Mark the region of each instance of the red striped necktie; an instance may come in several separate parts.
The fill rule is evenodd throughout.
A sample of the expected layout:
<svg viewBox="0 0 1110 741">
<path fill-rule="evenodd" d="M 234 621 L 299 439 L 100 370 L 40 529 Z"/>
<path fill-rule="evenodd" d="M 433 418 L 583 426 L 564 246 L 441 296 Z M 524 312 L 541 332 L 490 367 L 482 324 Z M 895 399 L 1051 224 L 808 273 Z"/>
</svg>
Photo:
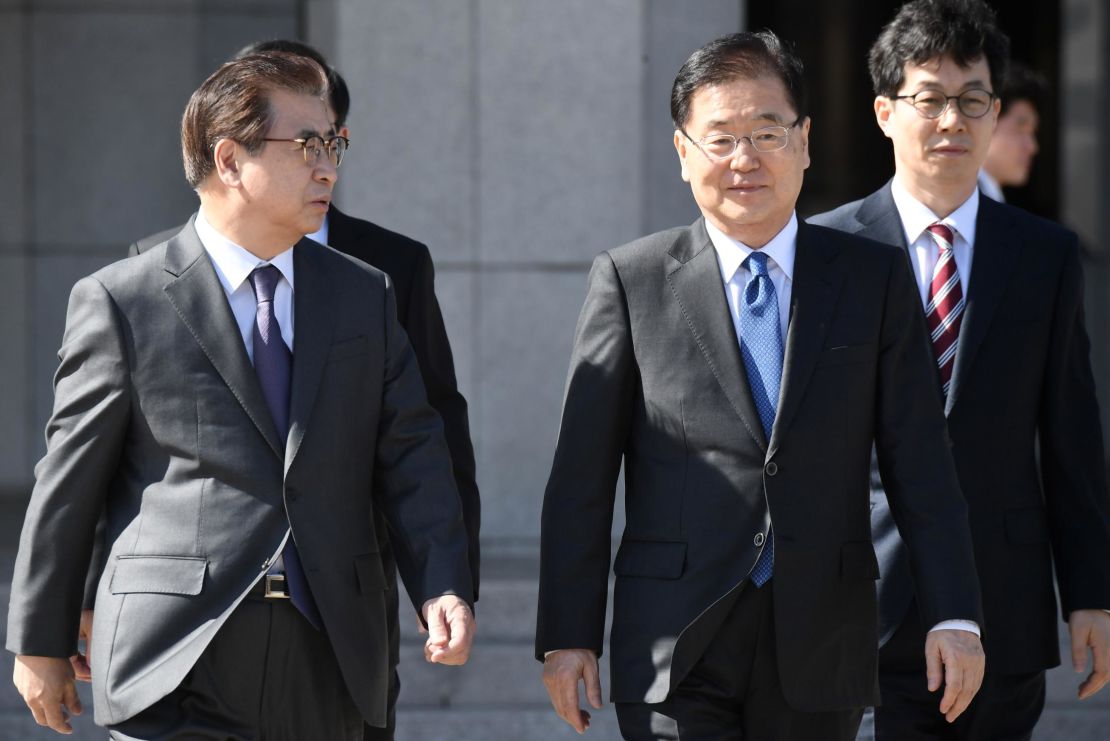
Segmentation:
<svg viewBox="0 0 1110 741">
<path fill-rule="evenodd" d="M 955 239 L 952 230 L 940 222 L 927 227 L 939 249 L 939 255 L 934 269 L 929 291 L 929 299 L 925 312 L 944 393 L 946 398 L 950 387 L 962 316 L 965 304 L 953 248 Z"/>
</svg>

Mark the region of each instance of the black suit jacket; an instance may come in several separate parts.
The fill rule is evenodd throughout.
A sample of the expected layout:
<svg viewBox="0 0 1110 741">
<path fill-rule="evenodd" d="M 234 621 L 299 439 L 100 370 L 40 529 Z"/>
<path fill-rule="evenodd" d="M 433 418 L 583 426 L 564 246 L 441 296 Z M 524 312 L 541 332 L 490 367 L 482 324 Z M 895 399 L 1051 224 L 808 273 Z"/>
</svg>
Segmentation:
<svg viewBox="0 0 1110 741">
<path fill-rule="evenodd" d="M 328 245 L 383 271 L 393 279 L 396 298 L 398 318 L 415 352 L 430 404 L 442 417 L 456 482 L 461 500 L 469 543 L 469 560 L 475 600 L 478 596 L 480 555 L 480 501 L 475 469 L 475 458 L 470 436 L 466 400 L 458 390 L 452 353 L 439 304 L 434 291 L 434 269 L 428 248 L 424 244 L 370 222 L 346 215 L 333 205 L 328 214 Z M 138 241 L 131 246 L 129 254 L 136 255 L 169 238 L 182 229 L 177 227 Z"/>
<path fill-rule="evenodd" d="M 602 649 L 615 482 L 623 461 L 626 484 L 626 526 L 613 568 L 616 578 L 611 639 L 612 697 L 615 702 L 660 702 L 683 677 L 674 655 L 695 620 L 748 576 L 772 521 L 776 538 L 773 589 L 779 670 L 785 697 L 797 709 L 820 712 L 876 703 L 876 562 L 869 529 L 868 472 L 873 439 L 890 480 L 895 513 L 912 538 L 914 572 L 927 621 L 980 615 L 966 514 L 948 449 L 940 398 L 925 341 L 923 316 L 912 300 L 912 276 L 898 250 L 803 223 L 799 228 L 780 405 L 769 441 L 764 434 L 752 400 L 714 249 L 701 219 L 690 227 L 661 232 L 600 255 L 594 262 L 572 354 L 560 435 L 543 507 L 537 657 L 560 648 Z"/>
<path fill-rule="evenodd" d="M 1034 672 L 1059 664 L 1053 560 L 1064 614 L 1079 608 L 1110 608 L 1110 515 L 1101 430 L 1083 315 L 1082 280 L 1076 235 L 1054 223 L 980 196 L 970 280 L 965 286 L 966 304 L 946 411 L 957 471 L 968 506 L 985 614 L 983 638 L 989 668 L 1000 673 Z M 880 616 L 885 641 L 903 620 L 912 594 L 902 544 L 880 484 L 873 493 L 875 538 L 881 547 Z M 888 184 L 866 198 L 815 217 L 810 221 L 897 246 L 909 257 L 904 230 Z M 912 285 L 910 289 L 921 310 L 919 295 Z"/>
</svg>

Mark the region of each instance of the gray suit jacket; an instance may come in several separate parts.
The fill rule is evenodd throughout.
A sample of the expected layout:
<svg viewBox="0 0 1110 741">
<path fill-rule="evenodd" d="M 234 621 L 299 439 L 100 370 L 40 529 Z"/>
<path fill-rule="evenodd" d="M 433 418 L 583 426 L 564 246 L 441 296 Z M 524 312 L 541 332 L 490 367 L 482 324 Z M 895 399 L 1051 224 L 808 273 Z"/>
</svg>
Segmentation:
<svg viewBox="0 0 1110 741">
<path fill-rule="evenodd" d="M 295 335 L 289 440 L 282 447 L 226 298 L 195 230 L 190 226 L 165 243 L 79 281 L 73 289 L 55 386 L 55 409 L 48 426 L 48 452 L 39 465 L 17 557 L 9 617 L 7 649 L 27 655 L 68 656 L 73 653 L 85 576 L 99 513 L 106 511 L 107 564 L 99 585 L 93 643 L 93 690 L 97 723 L 119 723 L 175 689 L 251 583 L 261 576 L 290 525 L 346 684 L 367 722 L 384 725 L 389 669 L 385 588 L 373 517 L 379 510 L 391 524 L 397 565 L 416 607 L 431 597 L 451 592 L 471 600 L 466 535 L 439 417 L 427 406 L 414 355 L 397 321 L 392 287 L 386 275 L 306 239 L 296 245 Z"/>
<path fill-rule="evenodd" d="M 678 683 L 698 652 L 684 647 L 701 632 L 701 618 L 744 580 L 758 557 L 772 520 L 775 534 L 774 593 L 777 656 L 784 695 L 793 707 L 809 712 L 861 707 L 877 702 L 875 577 L 879 576 L 869 534 L 868 465 L 874 439 L 886 470 L 899 523 L 913 535 L 912 563 L 926 620 L 979 616 L 980 612 L 964 503 L 957 487 L 921 314 L 909 292 L 913 279 L 899 250 L 804 223 L 799 228 L 780 402 L 771 436 L 765 436 L 751 396 L 713 245 L 701 220 L 690 227 L 657 233 L 596 258 L 571 357 L 561 431 L 544 502 L 537 657 L 560 647 L 602 650 L 615 482 L 624 463 L 626 525 L 613 569 L 616 574 L 611 642 L 613 701 L 660 703 Z"/>
</svg>

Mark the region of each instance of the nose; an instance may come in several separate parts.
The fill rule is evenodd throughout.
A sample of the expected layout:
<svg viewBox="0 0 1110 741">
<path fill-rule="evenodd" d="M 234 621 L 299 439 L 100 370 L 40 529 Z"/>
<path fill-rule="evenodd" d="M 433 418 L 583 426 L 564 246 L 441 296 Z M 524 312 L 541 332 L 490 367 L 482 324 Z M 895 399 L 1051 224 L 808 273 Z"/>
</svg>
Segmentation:
<svg viewBox="0 0 1110 741">
<path fill-rule="evenodd" d="M 759 153 L 755 148 L 748 136 L 738 140 L 736 149 L 729 161 L 729 169 L 745 172 L 756 169 L 760 166 Z"/>
<path fill-rule="evenodd" d="M 334 184 L 337 180 L 338 176 L 338 168 L 331 160 L 329 156 L 325 153 L 319 156 L 313 170 L 313 177 L 318 181 Z"/>
<path fill-rule="evenodd" d="M 949 99 L 947 105 L 938 118 L 936 119 L 938 128 L 946 131 L 966 129 L 966 122 L 963 115 L 960 111 L 956 100 Z"/>
</svg>

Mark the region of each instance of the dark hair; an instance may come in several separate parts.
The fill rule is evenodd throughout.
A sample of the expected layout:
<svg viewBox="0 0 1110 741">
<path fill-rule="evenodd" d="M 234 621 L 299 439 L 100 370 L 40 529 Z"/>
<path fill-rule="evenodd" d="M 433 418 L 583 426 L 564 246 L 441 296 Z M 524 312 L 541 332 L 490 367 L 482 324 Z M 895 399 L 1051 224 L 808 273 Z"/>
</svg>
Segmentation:
<svg viewBox="0 0 1110 741">
<path fill-rule="evenodd" d="M 1001 91 L 1001 113 L 1005 113 L 1008 107 L 1014 102 L 1022 100 L 1028 101 L 1037 110 L 1042 109 L 1047 89 L 1047 83 L 1042 76 L 1020 62 L 1011 62 L 1005 84 Z"/>
<path fill-rule="evenodd" d="M 921 65 L 931 60 L 950 57 L 963 69 L 984 57 L 989 67 L 993 92 L 998 93 L 1005 85 L 1010 47 L 1009 38 L 996 26 L 994 11 L 981 0 L 914 0 L 902 6 L 891 21 L 884 27 L 869 53 L 869 67 L 875 95 L 891 97 L 897 94 L 904 80 L 905 64 Z"/>
<path fill-rule="evenodd" d="M 331 107 L 336 117 L 335 126 L 339 128 L 345 125 L 350 107 L 350 97 L 348 87 L 341 75 L 333 68 L 319 51 L 305 43 L 286 39 L 275 39 L 252 43 L 239 51 L 233 58 L 237 59 L 253 54 L 264 52 L 283 52 L 309 58 L 321 66 L 327 73 L 329 88 L 328 95 Z"/>
<path fill-rule="evenodd" d="M 231 139 L 241 144 L 252 154 L 258 152 L 272 124 L 273 113 L 270 104 L 270 95 L 275 89 L 324 99 L 328 90 L 328 82 L 322 67 L 306 57 L 280 52 L 268 52 L 245 56 L 226 63 L 205 80 L 190 98 L 183 116 L 181 130 L 182 149 L 186 178 L 195 189 L 214 169 L 213 147 L 222 139 Z"/>
<path fill-rule="evenodd" d="M 738 78 L 751 79 L 766 75 L 773 75 L 782 81 L 789 101 L 800 119 L 806 115 L 805 97 L 803 87 L 803 66 L 801 60 L 770 30 L 756 32 L 744 32 L 727 35 L 710 42 L 694 52 L 681 67 L 673 83 L 671 94 L 671 114 L 675 127 L 683 130 L 689 117 L 692 98 L 698 90 L 704 87 L 728 82 Z"/>
</svg>

